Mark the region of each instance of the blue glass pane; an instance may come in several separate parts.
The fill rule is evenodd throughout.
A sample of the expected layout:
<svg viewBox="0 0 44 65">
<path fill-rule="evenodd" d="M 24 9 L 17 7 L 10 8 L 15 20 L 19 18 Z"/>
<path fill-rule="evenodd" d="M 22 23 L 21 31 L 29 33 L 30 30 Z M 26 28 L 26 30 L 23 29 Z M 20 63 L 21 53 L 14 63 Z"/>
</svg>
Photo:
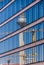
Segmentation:
<svg viewBox="0 0 44 65">
<path fill-rule="evenodd" d="M 2 12 L 1 11 L 0 16 L 2 16 L 0 21 L 2 21 L 0 23 L 12 16 L 14 14 L 15 14 L 25 7 L 29 4 L 33 2 L 35 0 L 17 0 L 15 1 L 7 8 Z M 22 4 L 23 4 L 23 5 L 22 6 Z M 2 18 L 3 18 L 3 19 L 2 20 Z"/>
<path fill-rule="evenodd" d="M 1 9 L 7 4 L 11 1 L 9 0 L 3 0 L 1 1 L 0 2 L 0 9 Z"/>
</svg>

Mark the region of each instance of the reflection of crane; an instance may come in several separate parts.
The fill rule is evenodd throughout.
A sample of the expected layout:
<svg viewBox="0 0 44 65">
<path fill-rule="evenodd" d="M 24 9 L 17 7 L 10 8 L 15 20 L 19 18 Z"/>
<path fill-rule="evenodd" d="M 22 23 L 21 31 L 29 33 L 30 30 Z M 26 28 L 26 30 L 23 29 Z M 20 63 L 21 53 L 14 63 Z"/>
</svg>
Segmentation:
<svg viewBox="0 0 44 65">
<path fill-rule="evenodd" d="M 12 32 L 0 32 L 0 35 L 9 34 Z M 36 32 L 44 32 L 43 27 L 42 29 L 36 30 L 34 30 Z M 26 30 L 23 32 L 32 32 L 33 30 Z"/>
<path fill-rule="evenodd" d="M 36 33 L 33 28 L 32 33 L 32 42 L 36 41 Z M 35 54 L 35 48 L 33 46 L 32 51 L 32 55 Z M 32 62 L 36 62 L 33 60 L 32 58 Z M 33 55 L 32 57 L 35 59 Z"/>
<path fill-rule="evenodd" d="M 37 30 L 31 29 L 33 30 L 27 30 L 24 32 L 31 32 L 32 34 L 32 42 L 36 41 L 36 32 L 39 31 L 44 31 L 40 29 L 41 30 Z M 32 51 L 32 55 L 31 53 L 32 58 L 32 62 L 36 62 L 35 55 L 36 51 L 35 53 L 35 48 L 33 46 Z"/>
<path fill-rule="evenodd" d="M 32 34 L 32 42 L 36 41 L 36 32 L 39 31 L 44 31 L 40 29 L 41 30 L 37 30 L 31 29 L 33 30 L 28 30 L 24 32 L 31 32 Z M 35 62 L 36 61 L 35 56 L 35 52 L 36 54 L 35 49 L 33 46 L 32 51 L 32 55 L 31 53 L 32 58 L 32 62 Z"/>
</svg>

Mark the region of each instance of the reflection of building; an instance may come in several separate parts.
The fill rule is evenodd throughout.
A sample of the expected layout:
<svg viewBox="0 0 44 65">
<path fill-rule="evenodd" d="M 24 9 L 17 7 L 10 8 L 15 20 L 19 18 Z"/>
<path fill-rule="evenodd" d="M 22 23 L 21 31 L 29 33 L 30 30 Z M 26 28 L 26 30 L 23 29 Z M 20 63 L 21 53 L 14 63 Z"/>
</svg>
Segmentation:
<svg viewBox="0 0 44 65">
<path fill-rule="evenodd" d="M 7 58 L 10 58 L 11 59 L 10 62 L 8 65 L 12 63 L 15 64 L 21 65 L 22 64 L 31 65 L 35 64 L 33 65 L 40 65 L 44 64 L 44 0 L 10 0 L 12 1 L 8 0 L 3 0 L 5 1 L 0 2 L 0 64 L 4 64 L 9 62 L 10 61 L 7 62 Z M 20 24 L 20 28 L 19 26 Z"/>
</svg>

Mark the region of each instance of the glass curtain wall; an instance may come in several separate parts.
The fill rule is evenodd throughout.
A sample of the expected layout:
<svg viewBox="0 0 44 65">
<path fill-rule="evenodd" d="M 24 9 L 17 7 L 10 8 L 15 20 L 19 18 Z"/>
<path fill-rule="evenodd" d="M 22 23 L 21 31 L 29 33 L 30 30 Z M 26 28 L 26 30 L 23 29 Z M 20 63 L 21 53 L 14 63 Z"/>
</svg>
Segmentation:
<svg viewBox="0 0 44 65">
<path fill-rule="evenodd" d="M 4 65 L 2 64 L 8 64 L 8 60 L 10 60 L 10 63 L 13 64 L 18 64 L 19 65 L 20 63 L 20 57 L 23 57 L 24 63 L 24 64 L 28 64 L 32 63 L 44 61 L 44 53 L 43 55 L 44 48 L 44 44 L 43 44 L 41 45 L 35 47 L 34 46 L 35 50 L 34 54 L 32 54 L 32 50 L 33 52 L 32 48 L 29 48 L 25 50 L 22 51 L 24 51 L 24 55 L 22 54 L 23 55 L 19 55 L 20 52 L 15 53 L 4 57 L 0 58 L 0 64 Z M 33 61 L 34 59 L 34 62 Z M 22 61 L 22 63 L 23 63 L 23 62 Z"/>
</svg>

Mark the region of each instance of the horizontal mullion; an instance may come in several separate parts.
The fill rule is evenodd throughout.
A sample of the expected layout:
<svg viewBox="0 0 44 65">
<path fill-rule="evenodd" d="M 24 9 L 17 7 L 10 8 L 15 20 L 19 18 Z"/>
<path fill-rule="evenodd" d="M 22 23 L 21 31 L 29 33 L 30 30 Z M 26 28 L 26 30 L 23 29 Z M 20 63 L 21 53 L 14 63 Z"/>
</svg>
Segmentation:
<svg viewBox="0 0 44 65">
<path fill-rule="evenodd" d="M 1 12 L 6 9 L 9 5 L 13 3 L 15 0 L 11 0 L 9 3 L 2 8 L 0 9 L 0 13 Z"/>
<path fill-rule="evenodd" d="M 17 48 L 13 50 L 7 51 L 9 52 L 5 52 L 1 54 L 0 53 L 0 58 L 5 56 L 9 55 L 22 51 L 26 49 L 31 48 L 44 43 L 44 39 L 37 41 L 30 44 L 25 45 Z"/>
<path fill-rule="evenodd" d="M 44 61 L 39 61 L 37 62 L 31 63 L 29 64 L 31 65 L 44 65 Z M 26 65 L 30 65 L 28 64 L 26 64 Z"/>
<path fill-rule="evenodd" d="M 24 12 L 32 7 L 36 4 L 42 0 L 35 0 L 34 2 L 30 4 L 19 12 L 15 14 L 11 17 L 2 23 L 1 22 L 0 27 L 4 26 L 6 24 L 18 16 Z"/>
<path fill-rule="evenodd" d="M 15 36 L 15 35 L 20 33 L 28 29 L 29 28 L 30 28 L 44 21 L 44 17 L 41 18 L 30 24 L 29 24 L 26 26 L 18 30 L 11 33 L 7 35 L 2 38 L 0 38 L 0 42 L 1 42 L 11 37 Z"/>
</svg>

